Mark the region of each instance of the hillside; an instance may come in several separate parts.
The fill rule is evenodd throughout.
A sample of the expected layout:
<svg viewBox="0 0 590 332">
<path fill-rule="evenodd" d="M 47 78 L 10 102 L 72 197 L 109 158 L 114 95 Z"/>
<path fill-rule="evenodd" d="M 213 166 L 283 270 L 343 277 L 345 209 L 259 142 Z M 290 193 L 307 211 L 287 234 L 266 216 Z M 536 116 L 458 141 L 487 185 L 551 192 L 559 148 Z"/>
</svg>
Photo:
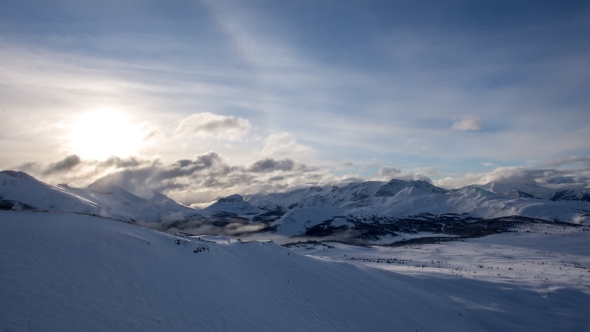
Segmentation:
<svg viewBox="0 0 590 332">
<path fill-rule="evenodd" d="M 0 199 L 6 202 L 4 210 L 34 210 L 70 212 L 101 216 L 121 220 L 148 223 L 159 222 L 165 220 L 182 220 L 189 216 L 197 214 L 194 210 L 184 206 L 157 192 L 151 192 L 149 199 L 139 197 L 111 183 L 99 180 L 85 188 L 73 188 L 66 185 L 53 186 L 40 181 L 23 172 L 4 171 L 0 173 Z"/>
<path fill-rule="evenodd" d="M 420 222 L 423 215 L 429 215 L 430 219 L 446 215 L 462 216 L 462 220 L 494 219 L 514 216 L 552 221 L 556 220 L 573 223 L 590 223 L 590 203 L 578 200 L 568 200 L 558 201 L 534 198 L 525 195 L 513 196 L 495 193 L 476 186 L 471 186 L 449 191 L 424 181 L 406 181 L 394 179 L 387 183 L 379 182 L 369 182 L 355 183 L 339 188 L 334 188 L 329 192 L 307 197 L 287 207 L 279 206 L 286 213 L 272 224 L 273 229 L 279 234 L 290 236 L 310 235 L 310 229 L 321 224 L 328 228 L 351 229 L 359 230 L 358 224 L 350 223 L 331 225 L 339 217 L 364 220 L 368 223 L 377 225 L 395 223 L 401 219 L 413 219 Z M 263 201 L 260 197 L 253 204 Z"/>
<path fill-rule="evenodd" d="M 69 330 L 102 331 L 128 330 L 135 331 L 399 331 L 552 331 L 556 329 L 583 330 L 590 324 L 585 305 L 590 299 L 588 295 L 571 289 L 553 290 L 550 302 L 545 299 L 545 295 L 527 287 L 511 286 L 461 277 L 407 276 L 380 270 L 307 257 L 272 243 L 215 243 L 176 237 L 118 221 L 75 214 L 0 211 L 0 286 L 0 326 L 3 331 L 65 331 Z"/>
</svg>

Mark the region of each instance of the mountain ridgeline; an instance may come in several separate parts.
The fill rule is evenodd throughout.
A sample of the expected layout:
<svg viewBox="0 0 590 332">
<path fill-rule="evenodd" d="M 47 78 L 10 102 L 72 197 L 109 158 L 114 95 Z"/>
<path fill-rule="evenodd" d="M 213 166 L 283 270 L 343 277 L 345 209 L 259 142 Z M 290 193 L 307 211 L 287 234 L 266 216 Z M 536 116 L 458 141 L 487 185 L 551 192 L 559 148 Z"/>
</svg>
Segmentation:
<svg viewBox="0 0 590 332">
<path fill-rule="evenodd" d="M 58 211 L 85 214 L 138 223 L 162 230 L 196 234 L 234 235 L 239 236 L 261 232 L 290 237 L 331 237 L 372 241 L 394 238 L 404 234 L 429 234 L 460 237 L 465 236 L 480 236 L 509 230 L 514 223 L 527 222 L 560 222 L 572 224 L 590 224 L 590 189 L 579 187 L 552 189 L 529 183 L 490 182 L 484 185 L 473 185 L 451 190 L 438 187 L 426 181 L 393 179 L 389 182 L 373 181 L 351 183 L 343 186 L 313 186 L 280 193 L 259 194 L 242 196 L 237 194 L 222 198 L 205 209 L 197 210 L 186 207 L 157 192 L 150 192 L 140 197 L 102 178 L 86 188 L 72 188 L 66 185 L 52 186 L 42 182 L 23 172 L 1 171 L 0 176 L 0 210 Z"/>
</svg>

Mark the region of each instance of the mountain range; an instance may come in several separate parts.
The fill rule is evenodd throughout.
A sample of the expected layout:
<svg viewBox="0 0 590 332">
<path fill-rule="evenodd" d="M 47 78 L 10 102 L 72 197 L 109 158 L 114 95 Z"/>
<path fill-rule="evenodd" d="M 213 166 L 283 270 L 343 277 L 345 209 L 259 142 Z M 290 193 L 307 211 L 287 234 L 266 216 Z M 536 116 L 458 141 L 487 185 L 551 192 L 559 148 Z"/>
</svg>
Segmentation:
<svg viewBox="0 0 590 332">
<path fill-rule="evenodd" d="M 135 222 L 162 229 L 173 227 L 177 230 L 186 231 L 194 230 L 196 221 L 199 226 L 209 223 L 223 227 L 229 224 L 258 225 L 254 229 L 286 236 L 325 235 L 340 231 L 355 230 L 374 239 L 402 232 L 430 231 L 435 232 L 456 232 L 456 225 L 465 225 L 483 220 L 506 220 L 500 218 L 517 217 L 582 224 L 590 223 L 590 189 L 582 187 L 573 187 L 553 189 L 536 184 L 501 181 L 449 190 L 438 187 L 426 181 L 393 179 L 389 182 L 375 181 L 356 182 L 341 186 L 313 186 L 280 193 L 255 194 L 242 196 L 237 194 L 222 198 L 205 209 L 195 210 L 178 203 L 164 195 L 154 191 L 140 197 L 104 179 L 99 180 L 84 188 L 73 188 L 65 184 L 54 186 L 42 182 L 23 172 L 11 171 L 1 171 L 0 176 L 0 210 L 17 210 L 58 211 L 99 216 L 131 222 Z"/>
</svg>

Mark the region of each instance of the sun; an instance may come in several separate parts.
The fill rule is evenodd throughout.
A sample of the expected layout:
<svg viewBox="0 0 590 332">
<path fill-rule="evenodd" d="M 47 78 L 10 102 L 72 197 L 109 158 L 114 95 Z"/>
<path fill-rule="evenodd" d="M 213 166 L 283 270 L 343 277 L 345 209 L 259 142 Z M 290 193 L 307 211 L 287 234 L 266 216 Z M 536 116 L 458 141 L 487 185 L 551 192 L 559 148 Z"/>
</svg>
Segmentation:
<svg viewBox="0 0 590 332">
<path fill-rule="evenodd" d="M 129 120 L 128 115 L 123 112 L 111 109 L 102 109 L 91 111 L 83 114 L 72 123 L 71 130 L 67 138 L 69 142 L 69 150 L 85 159 L 91 159 L 101 161 L 105 160 L 112 156 L 116 156 L 124 158 L 135 154 L 139 151 L 142 141 L 141 130 L 140 126 L 132 124 Z"/>
</svg>

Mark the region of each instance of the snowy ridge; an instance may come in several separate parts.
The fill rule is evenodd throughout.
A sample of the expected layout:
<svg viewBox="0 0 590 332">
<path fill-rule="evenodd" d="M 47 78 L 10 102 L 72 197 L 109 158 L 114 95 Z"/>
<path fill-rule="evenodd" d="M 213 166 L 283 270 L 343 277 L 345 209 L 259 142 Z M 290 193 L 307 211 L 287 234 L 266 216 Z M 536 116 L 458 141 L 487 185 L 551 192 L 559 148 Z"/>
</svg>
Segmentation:
<svg viewBox="0 0 590 332">
<path fill-rule="evenodd" d="M 304 188 L 291 191 L 285 193 L 257 194 L 245 197 L 245 200 L 253 206 L 269 211 L 274 210 L 284 209 L 284 210 L 295 207 L 302 201 L 310 197 L 324 194 L 330 191 L 328 188 L 316 186 L 311 186 L 313 187 Z"/>
<path fill-rule="evenodd" d="M 264 212 L 264 210 L 253 206 L 249 203 L 244 201 L 243 196 L 236 194 L 219 199 L 218 201 L 207 207 L 201 211 L 206 214 L 211 215 L 220 214 L 218 213 L 234 214 L 238 216 L 249 216 L 258 214 Z"/>
<path fill-rule="evenodd" d="M 184 219 L 186 215 L 194 213 L 192 209 L 181 205 L 161 194 L 156 192 L 151 192 L 149 199 L 139 197 L 129 192 L 114 184 L 104 181 L 98 180 L 90 185 L 85 189 L 79 189 L 62 186 L 63 189 L 84 198 L 97 203 L 114 213 L 134 221 L 147 222 L 158 222 L 164 220 L 180 220 Z"/>
<path fill-rule="evenodd" d="M 360 202 L 375 195 L 375 194 L 383 184 L 383 182 L 375 181 L 367 181 L 369 182 L 356 183 L 352 183 L 343 187 L 333 187 L 331 191 L 325 195 L 316 195 L 302 200 L 298 205 L 298 207 L 310 207 L 323 208 L 336 209 L 355 202 Z"/>
<path fill-rule="evenodd" d="M 422 180 L 413 181 L 405 181 L 397 179 L 392 179 L 392 180 L 380 187 L 379 189 L 375 194 L 376 197 L 392 197 L 402 190 L 406 188 L 416 187 L 432 193 L 441 194 L 447 193 L 448 191 L 442 188 L 437 187 L 427 182 Z"/>
<path fill-rule="evenodd" d="M 426 181 L 407 181 L 396 179 L 386 182 L 376 181 L 358 182 L 339 187 L 310 187 L 283 193 L 259 194 L 246 197 L 236 194 L 222 198 L 205 209 L 196 211 L 179 204 L 157 192 L 148 193 L 149 197 L 142 198 L 104 179 L 97 181 L 84 189 L 62 185 L 54 187 L 39 181 L 22 172 L 5 171 L 0 173 L 0 209 L 18 210 L 29 209 L 93 214 L 116 219 L 145 223 L 159 223 L 153 226 L 161 230 L 172 226 L 177 230 L 201 232 L 206 223 L 224 226 L 235 223 L 252 226 L 243 229 L 274 231 L 280 235 L 293 236 L 305 235 L 310 232 L 317 235 L 350 229 L 367 231 L 366 226 L 351 221 L 356 220 L 365 224 L 390 224 L 399 219 L 425 220 L 422 216 L 435 223 L 438 217 L 455 222 L 449 215 L 462 216 L 463 223 L 479 219 L 492 219 L 514 216 L 581 224 L 590 223 L 590 202 L 585 201 L 589 189 L 579 188 L 555 190 L 532 184 L 515 184 L 519 187 L 500 182 L 490 183 L 484 186 L 469 186 L 454 190 L 439 188 Z M 394 236 L 393 226 L 387 226 L 388 230 L 380 226 L 383 232 L 372 231 L 374 240 L 382 236 Z M 331 224 L 337 216 L 349 218 L 344 224 Z M 437 232 L 445 231 L 432 226 L 422 228 Z M 396 228 L 411 231 L 411 227 Z"/>
<path fill-rule="evenodd" d="M 472 187 L 478 187 L 504 196 L 521 197 L 545 199 L 549 199 L 552 197 L 555 190 L 548 188 L 542 187 L 538 185 L 530 183 L 521 182 L 513 183 L 515 182 L 497 181 L 493 181 L 484 185 L 474 186 Z"/>
<path fill-rule="evenodd" d="M 87 188 L 72 188 L 66 185 L 52 186 L 37 180 L 23 172 L 3 171 L 0 174 L 0 195 L 4 200 L 13 202 L 12 206 L 4 209 L 16 209 L 20 206 L 26 206 L 33 210 L 54 211 L 60 211 L 95 215 L 127 221 L 150 222 L 156 222 L 167 219 L 184 219 L 186 215 L 195 214 L 193 210 L 179 204 L 159 193 L 152 193 L 151 199 L 141 198 L 113 184 L 100 181 L 95 182 Z"/>
<path fill-rule="evenodd" d="M 5 203 L 5 209 L 29 209 L 38 210 L 61 211 L 90 214 L 99 214 L 106 217 L 112 217 L 102 206 L 92 201 L 68 192 L 62 188 L 54 187 L 42 182 L 23 172 L 7 171 L 0 171 L 0 197 Z"/>
<path fill-rule="evenodd" d="M 506 196 L 543 199 L 555 201 L 581 201 L 590 202 L 590 189 L 578 185 L 576 186 L 569 186 L 557 188 L 558 189 L 543 187 L 535 183 L 518 182 L 494 181 L 480 186 L 476 186 L 492 192 Z"/>
<path fill-rule="evenodd" d="M 373 182 L 357 183 L 334 189 L 326 195 L 317 195 L 303 200 L 290 210 L 280 219 L 274 222 L 273 226 L 279 234 L 291 236 L 302 235 L 310 228 L 337 216 L 379 216 L 395 218 L 403 218 L 425 214 L 441 215 L 448 214 L 462 215 L 467 214 L 472 217 L 489 219 L 512 216 L 519 216 L 547 220 L 556 220 L 575 223 L 590 223 L 590 203 L 582 201 L 556 201 L 534 198 L 526 195 L 510 196 L 495 193 L 477 186 L 470 186 L 450 191 L 435 186 L 425 181 L 404 181 L 395 179 L 387 183 Z M 553 196 L 548 189 L 546 196 Z"/>
</svg>

